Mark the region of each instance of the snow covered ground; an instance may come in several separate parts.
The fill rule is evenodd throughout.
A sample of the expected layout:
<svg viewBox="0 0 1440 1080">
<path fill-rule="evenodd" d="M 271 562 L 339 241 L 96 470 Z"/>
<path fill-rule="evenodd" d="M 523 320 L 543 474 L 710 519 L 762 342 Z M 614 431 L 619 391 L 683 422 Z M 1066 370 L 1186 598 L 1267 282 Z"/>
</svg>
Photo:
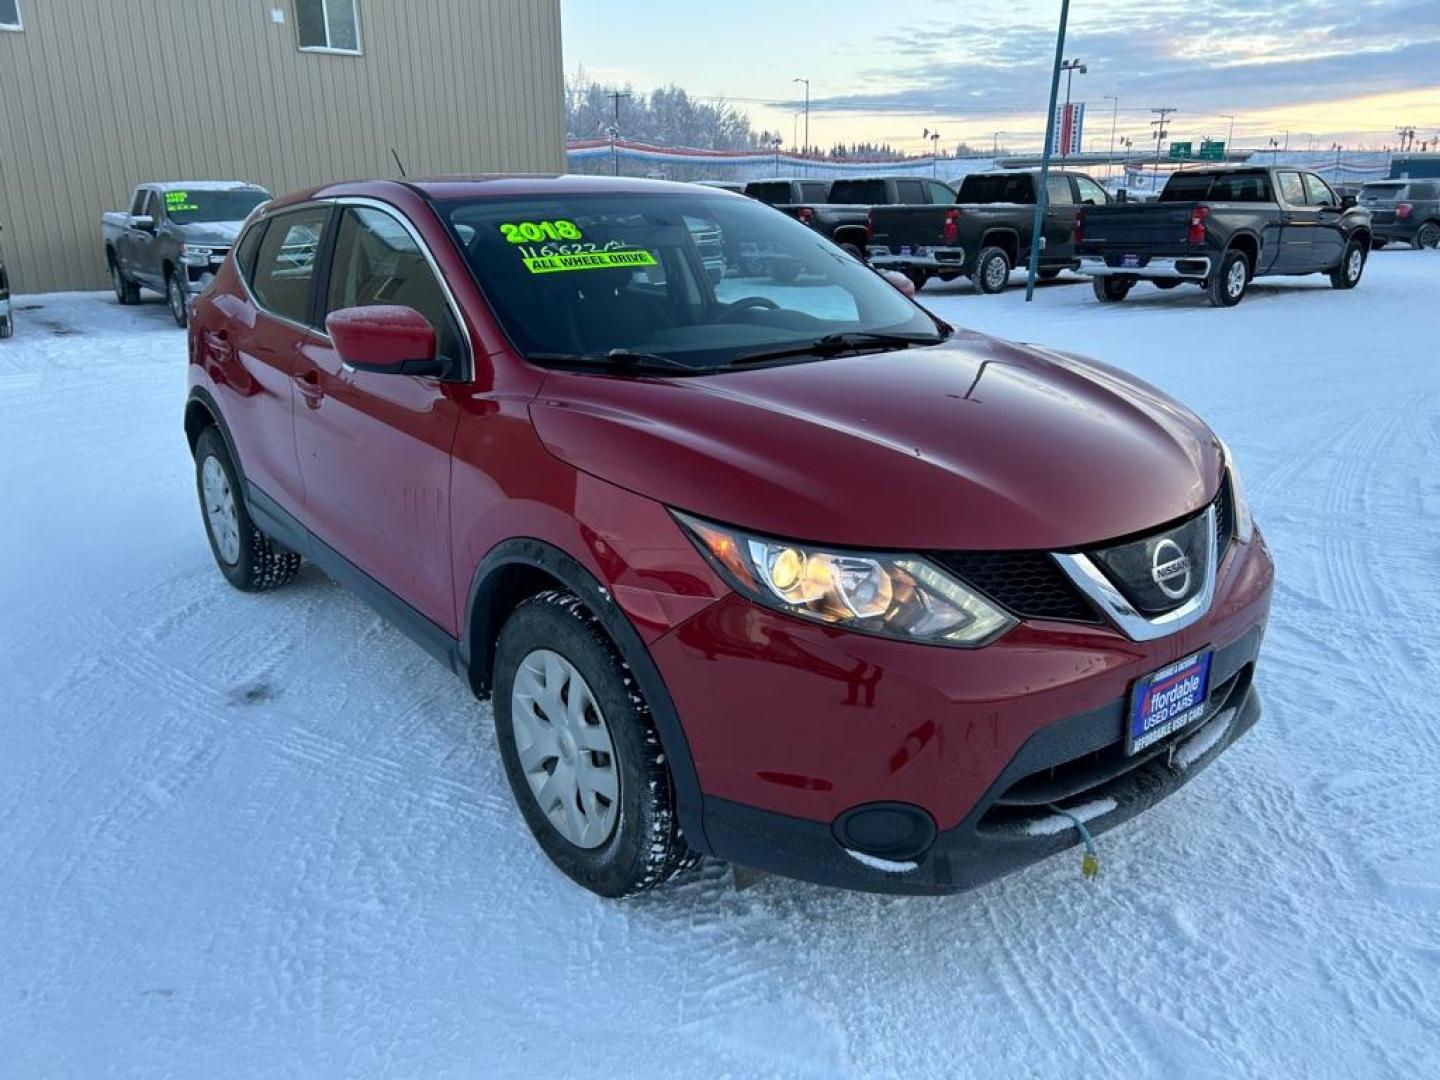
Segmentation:
<svg viewBox="0 0 1440 1080">
<path fill-rule="evenodd" d="M 1101 308 L 1081 281 L 984 298 L 963 284 L 927 288 L 922 298 L 955 323 L 1097 355 L 1135 371 L 1195 406 L 1235 448 L 1279 568 L 1274 614 L 1259 673 L 1267 715 L 1219 765 L 1159 808 L 1101 839 L 1102 876 L 1088 885 L 1070 854 L 968 895 L 934 901 L 854 895 L 773 879 L 739 892 L 722 865 L 636 903 L 601 902 L 552 871 L 524 830 L 493 752 L 491 720 L 456 680 L 350 596 L 309 568 L 289 590 L 259 598 L 234 593 L 211 565 L 180 424 L 185 340 L 159 302 L 124 309 L 102 294 L 19 298 L 16 339 L 0 344 L 0 1068 L 5 1076 L 454 1075 L 582 1076 L 1434 1076 L 1440 1056 L 1440 254 L 1378 252 L 1357 292 L 1333 293 L 1322 280 L 1260 284 L 1238 310 L 1211 310 L 1197 291 L 1138 290 L 1126 304 Z"/>
</svg>

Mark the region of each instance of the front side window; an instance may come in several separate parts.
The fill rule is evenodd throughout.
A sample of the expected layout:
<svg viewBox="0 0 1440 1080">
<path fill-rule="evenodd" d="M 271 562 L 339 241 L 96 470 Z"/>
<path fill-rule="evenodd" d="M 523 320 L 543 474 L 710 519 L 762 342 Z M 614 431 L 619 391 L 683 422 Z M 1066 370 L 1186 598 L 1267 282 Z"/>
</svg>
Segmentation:
<svg viewBox="0 0 1440 1080">
<path fill-rule="evenodd" d="M 270 198 L 269 193 L 259 188 L 228 190 L 166 190 L 163 196 L 166 215 L 177 225 L 244 221 L 254 209 Z"/>
<path fill-rule="evenodd" d="M 1293 206 L 1304 206 L 1306 201 L 1304 186 L 1299 173 L 1292 171 L 1283 171 L 1276 174 L 1277 180 L 1281 194 L 1285 202 Z"/>
<path fill-rule="evenodd" d="M 311 293 L 317 254 L 329 213 L 328 207 L 315 207 L 277 215 L 269 221 L 257 252 L 251 285 L 256 298 L 268 311 L 297 323 L 310 324 Z"/>
<path fill-rule="evenodd" d="M 1303 177 L 1309 204 L 1319 206 L 1331 206 L 1338 205 L 1338 201 L 1329 187 L 1323 180 L 1314 174 L 1306 173 Z"/>
<path fill-rule="evenodd" d="M 296 19 L 301 50 L 322 50 L 357 54 L 361 53 L 358 23 L 358 0 L 295 0 Z"/>
<path fill-rule="evenodd" d="M 1085 204 L 1100 206 L 1107 205 L 1110 199 L 1102 187 L 1088 177 L 1076 176 L 1075 180 L 1079 193 L 1080 201 Z"/>
<path fill-rule="evenodd" d="M 945 184 L 937 181 L 926 181 L 930 197 L 930 203 L 938 205 L 948 205 L 955 203 L 955 191 Z"/>
<path fill-rule="evenodd" d="M 152 220 L 154 224 L 159 225 L 162 220 L 161 200 L 159 196 L 156 192 L 152 191 L 147 194 L 144 212 L 144 214 L 149 216 Z"/>
<path fill-rule="evenodd" d="M 23 29 L 19 4 L 19 0 L 0 0 L 0 30 L 19 31 Z"/>
<path fill-rule="evenodd" d="M 355 307 L 398 305 L 415 309 L 430 323 L 437 335 L 437 356 L 455 362 L 463 360 L 460 332 L 441 286 L 419 245 L 407 229 L 392 215 L 366 206 L 345 208 L 336 235 L 325 313 Z"/>
<path fill-rule="evenodd" d="M 518 350 L 539 364 L 577 357 L 619 369 L 625 361 L 609 357 L 612 351 L 661 357 L 700 374 L 756 361 L 757 356 L 784 349 L 802 348 L 800 359 L 815 359 L 805 348 L 834 335 L 886 334 L 938 341 L 936 322 L 878 275 L 805 226 L 758 203 L 696 191 L 695 195 L 547 194 L 524 197 L 457 199 L 439 206 L 476 279 Z"/>
</svg>

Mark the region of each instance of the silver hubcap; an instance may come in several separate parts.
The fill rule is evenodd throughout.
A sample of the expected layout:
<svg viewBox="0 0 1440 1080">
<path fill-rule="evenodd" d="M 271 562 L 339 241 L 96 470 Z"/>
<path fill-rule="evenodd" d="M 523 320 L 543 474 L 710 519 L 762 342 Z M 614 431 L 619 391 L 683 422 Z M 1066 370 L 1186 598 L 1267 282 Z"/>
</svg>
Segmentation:
<svg viewBox="0 0 1440 1080">
<path fill-rule="evenodd" d="M 1238 260 L 1231 266 L 1227 276 L 1227 290 L 1230 296 L 1237 297 L 1243 292 L 1246 280 L 1247 270 L 1243 261 Z"/>
<path fill-rule="evenodd" d="M 1348 276 L 1351 281 L 1356 281 L 1360 276 L 1363 263 L 1363 254 L 1357 249 L 1350 253 L 1347 263 L 1347 272 Z"/>
<path fill-rule="evenodd" d="M 998 290 L 1005 284 L 1008 277 L 1008 267 L 1004 259 L 998 257 L 991 260 L 986 269 L 986 279 L 988 287 L 993 290 Z"/>
<path fill-rule="evenodd" d="M 222 558 L 228 564 L 237 564 L 240 554 L 240 542 L 237 510 L 233 492 L 223 468 L 215 456 L 207 456 L 203 462 L 201 478 L 205 512 L 209 529 Z"/>
<path fill-rule="evenodd" d="M 587 683 L 572 663 L 553 651 L 538 648 L 523 658 L 516 675 L 511 699 L 511 726 L 520 763 L 538 806 L 561 836 L 579 848 L 594 849 L 609 840 L 618 816 L 619 776 L 608 726 Z"/>
</svg>

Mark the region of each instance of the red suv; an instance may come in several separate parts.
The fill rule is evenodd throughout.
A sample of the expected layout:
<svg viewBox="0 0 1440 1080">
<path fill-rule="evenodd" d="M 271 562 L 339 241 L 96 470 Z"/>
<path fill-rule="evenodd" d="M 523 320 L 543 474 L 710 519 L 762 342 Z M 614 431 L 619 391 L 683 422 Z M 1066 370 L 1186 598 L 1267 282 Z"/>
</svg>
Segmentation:
<svg viewBox="0 0 1440 1080">
<path fill-rule="evenodd" d="M 705 854 L 819 883 L 882 891 L 938 893 L 964 889 L 1051 854 L 1121 822 L 1174 791 L 1258 720 L 1254 677 L 1274 571 L 1226 449 L 1194 414 L 1151 387 L 1100 363 L 949 328 L 827 239 L 761 204 L 714 188 L 568 176 L 342 184 L 279 199 L 258 210 L 192 317 L 186 426 L 211 548 L 224 576 L 244 591 L 285 585 L 306 558 L 357 592 L 493 703 L 497 741 L 516 800 L 542 849 L 575 882 L 609 897 L 657 886 Z"/>
</svg>

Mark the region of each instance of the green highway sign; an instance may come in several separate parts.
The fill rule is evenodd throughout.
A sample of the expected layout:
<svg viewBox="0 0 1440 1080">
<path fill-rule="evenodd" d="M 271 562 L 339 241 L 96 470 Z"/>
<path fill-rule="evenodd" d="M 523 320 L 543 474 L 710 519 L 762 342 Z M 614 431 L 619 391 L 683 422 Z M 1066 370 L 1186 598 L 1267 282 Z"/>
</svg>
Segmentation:
<svg viewBox="0 0 1440 1080">
<path fill-rule="evenodd" d="M 1200 160 L 1225 161 L 1226 143 L 1222 141 L 1204 141 L 1201 145 L 1199 155 Z"/>
<path fill-rule="evenodd" d="M 1169 153 L 1170 160 L 1182 160 L 1191 158 L 1193 147 L 1191 142 L 1188 141 L 1184 142 L 1170 142 Z"/>
</svg>

